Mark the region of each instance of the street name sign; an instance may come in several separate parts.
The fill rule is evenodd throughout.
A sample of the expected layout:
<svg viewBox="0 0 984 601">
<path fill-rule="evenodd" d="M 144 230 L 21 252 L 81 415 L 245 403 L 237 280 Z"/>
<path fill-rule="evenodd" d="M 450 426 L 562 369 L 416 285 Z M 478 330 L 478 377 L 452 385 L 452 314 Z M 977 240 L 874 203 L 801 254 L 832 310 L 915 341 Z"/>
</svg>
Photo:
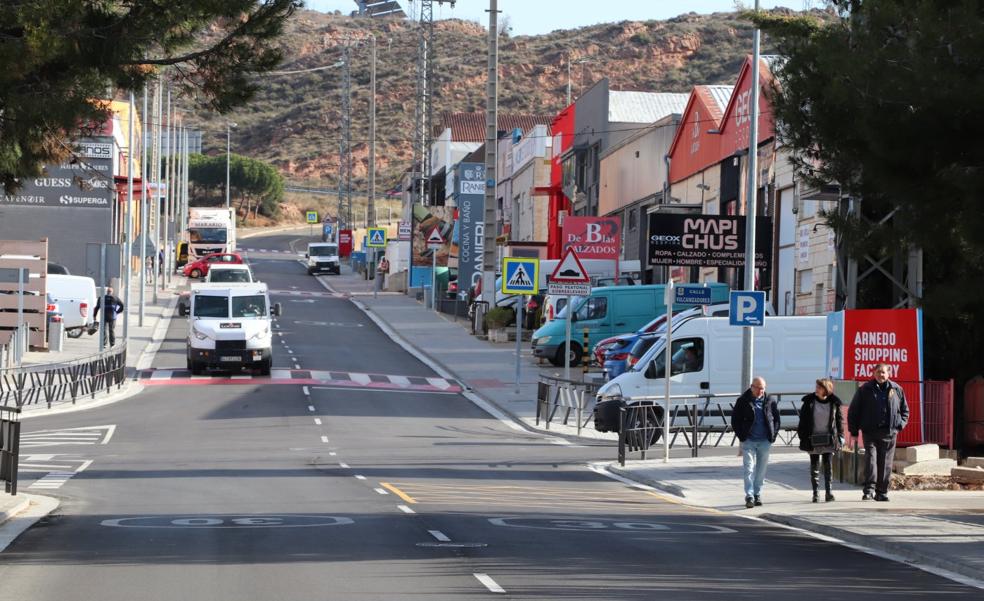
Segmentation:
<svg viewBox="0 0 984 601">
<path fill-rule="evenodd" d="M 368 228 L 367 246 L 371 248 L 385 248 L 386 244 L 386 232 L 384 228 Z"/>
<path fill-rule="evenodd" d="M 306 222 L 310 224 L 319 223 L 318 213 L 315 211 L 306 211 Z"/>
<path fill-rule="evenodd" d="M 710 287 L 699 285 L 691 285 L 683 284 L 675 286 L 675 304 L 683 304 L 704 305 L 711 304 L 711 291 Z"/>
<path fill-rule="evenodd" d="M 587 296 L 591 291 L 590 279 L 573 248 L 568 248 L 564 256 L 548 280 L 548 293 L 552 295 L 571 296 Z"/>
<path fill-rule="evenodd" d="M 503 259 L 502 272 L 502 292 L 506 294 L 538 294 L 539 266 L 539 258 L 523 258 L 507 257 Z"/>
</svg>

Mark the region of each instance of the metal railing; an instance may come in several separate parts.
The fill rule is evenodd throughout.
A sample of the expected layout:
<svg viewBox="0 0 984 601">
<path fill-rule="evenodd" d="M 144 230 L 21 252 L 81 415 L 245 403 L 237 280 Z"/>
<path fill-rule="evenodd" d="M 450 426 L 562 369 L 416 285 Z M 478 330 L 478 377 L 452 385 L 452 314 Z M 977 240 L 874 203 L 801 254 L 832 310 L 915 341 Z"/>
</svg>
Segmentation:
<svg viewBox="0 0 984 601">
<path fill-rule="evenodd" d="M 22 407 L 45 402 L 49 408 L 55 403 L 69 400 L 74 404 L 79 397 L 90 396 L 94 399 L 96 394 L 114 387 L 121 388 L 126 378 L 126 346 L 122 345 L 118 348 L 109 350 L 87 357 L 62 363 L 39 364 L 0 370 L 0 407 Z"/>
<path fill-rule="evenodd" d="M 28 351 L 29 345 L 29 326 L 26 324 L 10 331 L 10 339 L 5 343 L 0 345 L 0 368 L 5 367 L 9 368 L 20 365 L 23 359 L 24 354 Z"/>
<path fill-rule="evenodd" d="M 670 395 L 668 424 L 663 423 L 666 410 L 664 396 L 641 396 L 624 398 L 625 406 L 620 408 L 619 425 L 618 460 L 623 466 L 627 453 L 638 451 L 645 460 L 647 453 L 660 439 L 666 430 L 670 432 L 669 447 L 673 447 L 681 436 L 687 447 L 691 449 L 691 456 L 698 457 L 698 449 L 711 442 L 711 446 L 718 447 L 731 434 L 728 446 L 733 446 L 737 438 L 731 426 L 730 418 L 739 393 L 692 395 Z M 784 444 L 792 444 L 797 438 L 798 417 L 802 398 L 806 392 L 768 393 L 776 399 L 780 414 L 780 431 L 776 440 Z"/>
<path fill-rule="evenodd" d="M 554 376 L 540 375 L 537 390 L 536 423 L 538 426 L 542 418 L 545 424 L 545 428 L 549 430 L 551 422 L 555 419 L 559 410 L 564 409 L 562 422 L 565 426 L 574 412 L 578 436 L 592 418 L 592 414 L 586 410 L 593 401 L 601 383 L 589 382 L 578 380 L 568 380 Z"/>
</svg>

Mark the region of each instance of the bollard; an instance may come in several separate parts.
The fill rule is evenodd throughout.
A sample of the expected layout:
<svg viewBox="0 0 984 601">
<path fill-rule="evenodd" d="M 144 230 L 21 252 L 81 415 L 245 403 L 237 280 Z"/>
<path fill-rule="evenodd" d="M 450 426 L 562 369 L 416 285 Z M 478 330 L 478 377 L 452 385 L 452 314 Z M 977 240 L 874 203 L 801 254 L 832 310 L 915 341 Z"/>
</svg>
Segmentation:
<svg viewBox="0 0 984 601">
<path fill-rule="evenodd" d="M 582 361 L 582 381 L 586 381 L 586 377 L 589 370 L 589 366 L 591 357 L 589 342 L 589 328 L 583 328 L 583 343 L 582 350 L 583 348 Z"/>
</svg>

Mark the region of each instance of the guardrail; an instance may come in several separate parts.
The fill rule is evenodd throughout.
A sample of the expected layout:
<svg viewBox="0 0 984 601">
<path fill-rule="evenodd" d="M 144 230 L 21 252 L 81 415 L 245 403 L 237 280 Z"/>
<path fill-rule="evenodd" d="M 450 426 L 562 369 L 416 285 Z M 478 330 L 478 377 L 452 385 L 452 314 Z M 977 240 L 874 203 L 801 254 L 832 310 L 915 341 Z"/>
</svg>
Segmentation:
<svg viewBox="0 0 984 601">
<path fill-rule="evenodd" d="M 46 402 L 49 409 L 54 403 L 71 400 L 73 404 L 79 397 L 90 396 L 94 399 L 96 394 L 114 387 L 121 388 L 126 376 L 126 346 L 121 347 L 70 362 L 32 365 L 0 370 L 0 407 L 14 407 L 19 409 L 25 406 Z"/>
<path fill-rule="evenodd" d="M 567 425 L 573 411 L 575 414 L 577 433 L 579 436 L 582 430 L 593 417 L 589 411 L 584 418 L 587 407 L 593 402 L 596 392 L 602 383 L 568 380 L 554 376 L 540 375 L 538 383 L 536 421 L 537 426 L 543 418 L 547 431 L 560 409 L 564 409 L 563 424 Z"/>
</svg>

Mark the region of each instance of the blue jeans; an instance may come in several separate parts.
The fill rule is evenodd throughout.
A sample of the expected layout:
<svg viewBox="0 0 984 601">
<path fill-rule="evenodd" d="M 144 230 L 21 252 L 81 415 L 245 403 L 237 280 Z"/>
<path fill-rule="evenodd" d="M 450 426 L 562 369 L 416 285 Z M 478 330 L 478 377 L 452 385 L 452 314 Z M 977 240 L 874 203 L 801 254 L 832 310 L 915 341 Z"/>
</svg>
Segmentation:
<svg viewBox="0 0 984 601">
<path fill-rule="evenodd" d="M 746 497 L 760 496 L 765 477 L 770 453 L 771 443 L 767 440 L 747 440 L 741 443 L 744 472 L 744 488 Z"/>
</svg>

